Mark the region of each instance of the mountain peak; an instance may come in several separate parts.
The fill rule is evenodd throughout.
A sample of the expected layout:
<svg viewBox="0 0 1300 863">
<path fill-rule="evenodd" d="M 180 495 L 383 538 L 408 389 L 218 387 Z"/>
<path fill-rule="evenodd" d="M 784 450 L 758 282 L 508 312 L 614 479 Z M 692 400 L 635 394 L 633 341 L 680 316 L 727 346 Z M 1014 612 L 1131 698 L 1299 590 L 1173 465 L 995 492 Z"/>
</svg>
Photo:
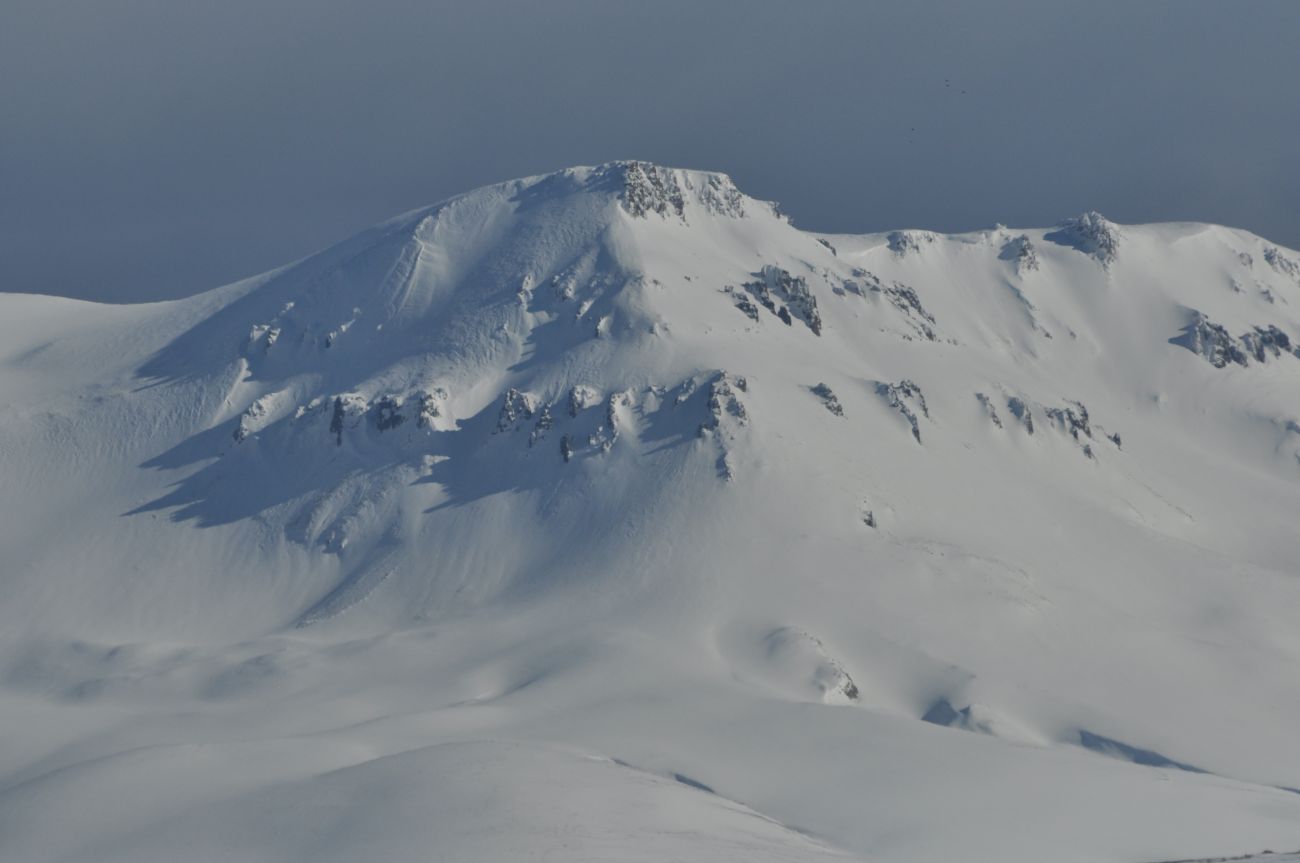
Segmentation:
<svg viewBox="0 0 1300 863">
<path fill-rule="evenodd" d="M 1121 233 L 1119 227 L 1097 211 L 1089 211 L 1062 221 L 1058 230 L 1047 235 L 1046 239 L 1072 247 L 1097 259 L 1103 266 L 1108 267 L 1117 260 L 1121 239 Z"/>
<path fill-rule="evenodd" d="M 1300 788 L 1300 750 L 1294 744 L 1300 433 L 1300 259 L 1247 233 L 1186 224 L 1117 226 L 1091 212 L 1052 229 L 821 236 L 799 231 L 718 175 L 628 160 L 499 183 L 406 215 L 267 276 L 178 302 L 119 308 L 0 294 L 0 632 L 12 643 L 0 679 L 71 711 L 125 697 L 183 718 L 221 702 L 221 728 L 206 720 L 165 776 L 204 775 L 211 729 L 239 728 L 236 766 L 255 762 L 291 728 L 278 704 L 303 706 L 300 742 L 322 747 L 321 782 L 351 775 L 354 752 L 389 745 L 405 766 L 473 729 L 509 741 L 573 737 L 610 754 L 601 770 L 651 766 L 706 805 L 760 804 L 773 818 L 882 860 L 1009 859 L 990 839 L 989 811 L 1018 826 L 1015 860 L 1100 859 L 1186 856 L 1186 830 L 1236 819 L 1241 845 L 1298 836 Z M 910 770 L 939 792 L 923 808 L 956 841 L 890 857 L 900 810 L 859 805 L 882 774 L 920 801 Z M 26 820 L 66 780 L 62 752 L 11 771 L 0 831 Z M 421 787 L 368 781 L 323 796 L 309 849 L 365 796 L 416 801 L 404 817 L 428 819 Z M 123 764 L 125 788 L 158 756 L 125 731 L 84 776 L 106 788 L 102 764 Z M 520 775 L 506 768 L 472 795 L 434 770 L 449 799 L 497 799 Z M 1066 843 L 1033 827 L 1059 821 L 1060 804 L 1089 813 Z M 85 859 L 177 859 L 177 854 L 111 854 L 127 830 L 85 848 Z M 1224 735 L 1223 705 L 1253 705 L 1250 728 Z M 225 721 L 269 704 L 276 716 L 264 726 Z M 285 786 L 277 780 L 248 805 L 260 815 Z M 195 811 L 231 813 L 205 785 Z M 1042 794 L 1043 777 L 1059 775 L 1069 800 Z M 1001 797 L 989 796 L 988 775 L 1014 776 Z M 194 824 L 183 800 L 158 817 Z M 533 765 L 551 795 L 553 758 Z M 325 738 L 316 717 L 333 715 L 343 724 Z M 755 786 L 753 764 L 767 764 L 771 785 Z M 1120 825 L 1091 846 L 1094 823 Z M 682 703 L 703 705 L 688 732 Z M 1162 816 L 1148 817 L 1157 779 Z M 997 803 L 971 813 L 973 794 Z M 1139 837 L 1119 851 L 1110 834 Z"/>
<path fill-rule="evenodd" d="M 655 215 L 689 221 L 692 211 L 732 218 L 745 217 L 748 206 L 759 203 L 745 196 L 726 173 L 678 168 L 641 160 L 616 160 L 593 166 L 575 166 L 470 192 L 465 197 L 500 188 L 514 189 L 523 198 L 531 200 L 550 196 L 558 201 L 574 194 L 616 199 L 627 214 L 637 218 Z M 771 209 L 770 203 L 760 205 Z"/>
<path fill-rule="evenodd" d="M 745 198 L 728 175 L 720 173 L 691 171 L 666 167 L 646 162 L 631 161 L 610 163 L 605 168 L 621 175 L 623 186 L 620 199 L 624 208 L 633 217 L 645 216 L 652 212 L 664 216 L 671 214 L 685 218 L 687 206 L 696 206 L 713 215 L 735 218 L 745 217 Z"/>
</svg>

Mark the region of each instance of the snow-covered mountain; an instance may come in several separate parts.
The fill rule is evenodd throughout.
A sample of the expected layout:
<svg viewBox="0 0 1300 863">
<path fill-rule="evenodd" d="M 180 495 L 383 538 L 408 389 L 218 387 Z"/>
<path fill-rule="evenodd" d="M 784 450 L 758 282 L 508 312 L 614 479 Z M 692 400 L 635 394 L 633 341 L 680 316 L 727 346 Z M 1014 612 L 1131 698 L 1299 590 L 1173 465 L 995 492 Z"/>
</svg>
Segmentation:
<svg viewBox="0 0 1300 863">
<path fill-rule="evenodd" d="M 807 234 L 720 175 L 626 161 L 503 183 L 407 214 L 280 270 L 182 301 L 127 307 L 0 293 L 0 859 L 41 860 L 1149 860 L 1300 847 L 1300 627 L 1300 255 L 1238 230 L 1203 224 L 1117 225 L 1092 212 L 1047 229 L 853 236 Z"/>
</svg>

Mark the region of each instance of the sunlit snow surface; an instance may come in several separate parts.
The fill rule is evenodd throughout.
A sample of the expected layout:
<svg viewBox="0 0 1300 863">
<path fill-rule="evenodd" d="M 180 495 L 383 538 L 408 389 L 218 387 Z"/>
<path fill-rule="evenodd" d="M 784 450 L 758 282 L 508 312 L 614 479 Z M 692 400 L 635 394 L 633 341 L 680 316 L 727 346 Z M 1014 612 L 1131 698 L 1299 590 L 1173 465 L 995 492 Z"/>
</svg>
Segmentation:
<svg viewBox="0 0 1300 863">
<path fill-rule="evenodd" d="M 1300 626 L 1300 255 L 1242 231 L 1202 224 L 1118 226 L 1093 213 L 1047 229 L 847 236 L 807 235 L 719 175 L 621 163 L 505 183 L 408 214 L 287 268 L 180 302 L 126 307 L 0 293 L 0 859 L 8 861 L 589 860 L 1156 861 L 1300 848 Z"/>
</svg>

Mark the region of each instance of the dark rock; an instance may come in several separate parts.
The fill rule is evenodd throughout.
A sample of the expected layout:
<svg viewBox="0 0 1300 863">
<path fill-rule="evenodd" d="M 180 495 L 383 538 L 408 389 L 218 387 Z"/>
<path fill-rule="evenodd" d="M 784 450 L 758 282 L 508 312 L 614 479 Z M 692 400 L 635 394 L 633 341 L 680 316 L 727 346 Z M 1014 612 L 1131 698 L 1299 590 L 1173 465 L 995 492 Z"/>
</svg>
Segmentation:
<svg viewBox="0 0 1300 863">
<path fill-rule="evenodd" d="M 895 254 L 902 257 L 910 253 L 920 252 L 922 243 L 932 243 L 935 239 L 933 235 L 927 232 L 909 231 L 895 231 L 888 234 L 886 239 L 890 250 Z"/>
<path fill-rule="evenodd" d="M 1003 424 L 992 401 L 983 393 L 976 393 L 975 396 L 978 401 L 985 410 L 991 422 L 998 428 L 1003 428 Z"/>
<path fill-rule="evenodd" d="M 499 415 L 496 431 L 503 432 L 515 428 L 520 421 L 533 418 L 535 412 L 534 403 L 529 396 L 512 387 L 505 393 Z"/>
<path fill-rule="evenodd" d="M 1269 356 L 1278 357 L 1283 353 L 1292 353 L 1293 349 L 1289 336 L 1275 326 L 1270 325 L 1266 327 L 1255 326 L 1252 332 L 1244 334 L 1240 339 L 1243 348 L 1248 355 L 1252 356 L 1259 362 L 1264 363 Z"/>
<path fill-rule="evenodd" d="M 1060 425 L 1064 430 L 1069 432 L 1073 439 L 1078 441 L 1083 437 L 1092 438 L 1089 414 L 1085 406 L 1080 402 L 1069 402 L 1066 408 L 1047 408 L 1045 412 L 1049 420 Z"/>
<path fill-rule="evenodd" d="M 553 419 L 551 411 L 551 406 L 548 404 L 542 407 L 538 413 L 535 425 L 529 436 L 529 447 L 533 446 L 536 442 L 544 438 L 547 432 L 553 428 Z"/>
<path fill-rule="evenodd" d="M 1109 267 L 1117 258 L 1121 237 L 1118 228 L 1099 213 L 1091 211 L 1063 222 L 1058 230 L 1044 236 L 1049 241 L 1071 247 L 1095 258 L 1105 267 Z"/>
<path fill-rule="evenodd" d="M 680 218 L 684 212 L 684 198 L 675 173 L 670 169 L 643 162 L 629 162 L 624 168 L 624 187 L 622 197 L 623 206 L 632 217 L 644 217 L 651 212 L 664 216 L 671 212 Z"/>
<path fill-rule="evenodd" d="M 775 313 L 788 325 L 792 325 L 794 317 L 804 322 L 815 335 L 821 335 L 822 321 L 816 299 L 804 278 L 794 276 L 784 269 L 768 265 L 763 267 L 759 274 L 761 280 L 744 284 L 744 289 L 762 305 Z M 778 308 L 777 299 L 784 301 L 785 305 Z"/>
<path fill-rule="evenodd" d="M 1024 234 L 1009 240 L 1003 245 L 999 255 L 999 259 L 1013 262 L 1019 275 L 1029 271 L 1036 271 L 1039 267 L 1039 262 L 1036 250 L 1028 236 Z"/>
<path fill-rule="evenodd" d="M 382 432 L 395 428 L 405 422 L 406 418 L 402 412 L 402 402 L 391 396 L 385 396 L 376 401 L 370 408 L 377 429 Z"/>
<path fill-rule="evenodd" d="M 1264 249 L 1263 256 L 1266 262 L 1275 270 L 1300 282 L 1300 263 L 1282 254 L 1278 248 L 1274 246 Z"/>
<path fill-rule="evenodd" d="M 920 335 L 930 341 L 938 341 L 937 336 L 931 325 L 936 323 L 935 319 L 923 306 L 915 290 L 901 283 L 896 282 L 892 285 L 880 288 L 881 293 L 889 299 L 892 304 L 911 320 Z"/>
<path fill-rule="evenodd" d="M 341 446 L 342 440 L 343 425 L 345 413 L 342 397 L 336 396 L 333 403 L 333 410 L 329 430 L 336 438 L 336 445 Z"/>
<path fill-rule="evenodd" d="M 737 295 L 735 302 L 735 306 L 751 319 L 755 321 L 759 321 L 759 311 L 757 307 L 747 295 Z"/>
<path fill-rule="evenodd" d="M 1034 424 L 1031 410 L 1025 401 L 1018 397 L 1013 396 L 1008 399 L 1007 405 L 1010 412 L 1018 421 L 1020 421 L 1030 435 L 1034 434 Z"/>
<path fill-rule="evenodd" d="M 1216 368 L 1224 368 L 1231 362 L 1243 366 L 1249 365 L 1247 355 L 1223 326 L 1215 323 L 1200 312 L 1196 312 L 1191 322 L 1185 327 L 1182 335 L 1169 341 L 1188 349 L 1204 358 Z"/>
<path fill-rule="evenodd" d="M 809 388 L 819 398 L 828 411 L 837 416 L 841 417 L 844 415 L 842 406 L 837 397 L 828 385 L 823 382 Z"/>
<path fill-rule="evenodd" d="M 876 383 L 876 392 L 883 398 L 908 421 L 913 436 L 919 445 L 922 442 L 916 410 L 918 407 L 922 415 L 929 417 L 927 406 L 920 387 L 908 379 L 895 384 L 880 382 Z"/>
</svg>

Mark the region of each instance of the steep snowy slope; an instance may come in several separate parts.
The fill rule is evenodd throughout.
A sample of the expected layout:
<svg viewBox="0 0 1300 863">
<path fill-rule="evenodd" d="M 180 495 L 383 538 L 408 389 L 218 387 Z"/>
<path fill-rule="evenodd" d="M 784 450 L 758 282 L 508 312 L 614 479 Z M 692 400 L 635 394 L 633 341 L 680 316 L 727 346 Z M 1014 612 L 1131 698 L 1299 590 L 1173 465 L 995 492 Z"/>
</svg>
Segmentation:
<svg viewBox="0 0 1300 863">
<path fill-rule="evenodd" d="M 1201 224 L 1117 226 L 1093 212 L 1046 230 L 835 236 L 806 234 L 722 175 L 618 162 L 491 186 L 404 216 L 284 269 L 184 301 L 128 308 L 0 294 L 0 628 L 6 739 L 0 746 L 0 856 L 26 860 L 355 859 L 369 847 L 385 859 L 603 859 L 1144 860 L 1300 847 L 1300 681 L 1300 573 L 1300 256 L 1241 231 Z"/>
</svg>

